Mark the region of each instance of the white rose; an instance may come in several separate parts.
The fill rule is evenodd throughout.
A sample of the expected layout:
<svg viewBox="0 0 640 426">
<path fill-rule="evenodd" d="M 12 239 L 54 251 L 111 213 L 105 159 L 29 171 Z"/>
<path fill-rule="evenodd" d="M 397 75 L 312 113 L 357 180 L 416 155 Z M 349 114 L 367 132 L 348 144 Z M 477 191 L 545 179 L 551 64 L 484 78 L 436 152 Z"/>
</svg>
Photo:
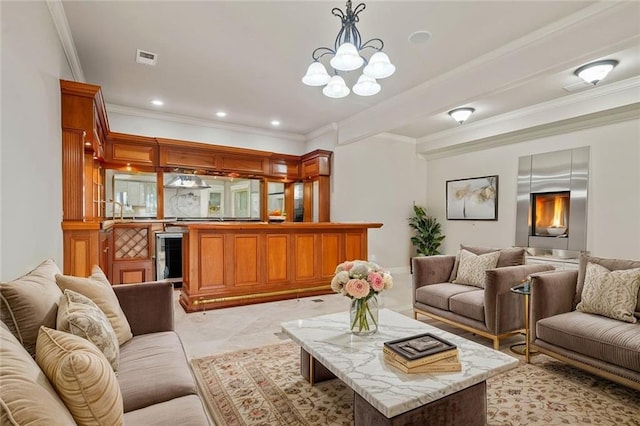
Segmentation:
<svg viewBox="0 0 640 426">
<path fill-rule="evenodd" d="M 342 271 L 335 275 L 337 276 L 333 277 L 336 278 L 340 284 L 344 285 L 345 283 L 349 281 L 350 277 L 350 275 L 348 271 Z"/>
<path fill-rule="evenodd" d="M 384 289 L 387 290 L 393 287 L 393 281 L 391 275 L 387 273 L 384 273 L 383 278 Z"/>
</svg>

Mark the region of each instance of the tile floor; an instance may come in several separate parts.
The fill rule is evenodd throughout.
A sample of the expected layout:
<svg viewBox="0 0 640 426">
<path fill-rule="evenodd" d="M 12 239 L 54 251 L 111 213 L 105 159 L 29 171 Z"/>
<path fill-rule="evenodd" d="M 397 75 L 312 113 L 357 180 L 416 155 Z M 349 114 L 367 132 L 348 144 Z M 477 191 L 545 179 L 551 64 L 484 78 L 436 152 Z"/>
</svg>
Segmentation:
<svg viewBox="0 0 640 426">
<path fill-rule="evenodd" d="M 181 338 L 189 359 L 210 355 L 278 343 L 289 339 L 281 334 L 280 322 L 345 311 L 349 309 L 350 299 L 338 294 L 333 294 L 227 308 L 187 314 L 178 303 L 179 290 L 176 290 L 175 319 L 177 332 Z M 411 274 L 405 274 L 394 274 L 394 287 L 381 294 L 380 308 L 387 308 L 412 317 L 411 296 Z M 439 322 L 420 317 L 425 322 L 491 347 L 491 341 L 443 324 Z M 520 335 L 505 340 L 501 345 L 502 350 L 518 358 L 524 358 L 507 351 L 510 345 L 525 340 Z"/>
</svg>

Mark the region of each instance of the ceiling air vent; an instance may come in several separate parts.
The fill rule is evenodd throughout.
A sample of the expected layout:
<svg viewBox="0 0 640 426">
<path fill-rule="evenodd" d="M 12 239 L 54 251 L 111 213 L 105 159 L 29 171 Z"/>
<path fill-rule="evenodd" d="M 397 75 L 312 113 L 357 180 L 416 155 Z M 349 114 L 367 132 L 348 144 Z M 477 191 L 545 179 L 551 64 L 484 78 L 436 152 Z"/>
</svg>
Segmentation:
<svg viewBox="0 0 640 426">
<path fill-rule="evenodd" d="M 157 62 L 157 54 L 137 49 L 136 58 L 136 62 L 142 64 L 146 65 L 155 66 Z"/>
<path fill-rule="evenodd" d="M 594 86 L 584 81 L 578 81 L 580 82 L 573 83 L 562 88 L 566 91 L 569 92 L 574 92 L 582 90 L 593 87 Z"/>
</svg>

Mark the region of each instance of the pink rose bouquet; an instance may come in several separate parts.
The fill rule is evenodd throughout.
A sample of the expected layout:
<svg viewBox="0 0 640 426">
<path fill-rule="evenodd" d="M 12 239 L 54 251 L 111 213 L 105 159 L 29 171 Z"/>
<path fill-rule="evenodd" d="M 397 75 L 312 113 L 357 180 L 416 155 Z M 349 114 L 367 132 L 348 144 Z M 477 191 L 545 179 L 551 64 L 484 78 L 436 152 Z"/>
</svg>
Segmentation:
<svg viewBox="0 0 640 426">
<path fill-rule="evenodd" d="M 393 282 L 391 275 L 375 263 L 361 260 L 341 262 L 336 268 L 335 274 L 331 282 L 331 288 L 336 292 L 344 295 L 352 299 L 352 309 L 351 330 L 365 334 L 369 334 L 372 329 L 377 331 L 377 310 L 373 313 L 370 307 L 370 300 L 377 302 L 376 297 L 382 291 L 392 288 Z"/>
</svg>

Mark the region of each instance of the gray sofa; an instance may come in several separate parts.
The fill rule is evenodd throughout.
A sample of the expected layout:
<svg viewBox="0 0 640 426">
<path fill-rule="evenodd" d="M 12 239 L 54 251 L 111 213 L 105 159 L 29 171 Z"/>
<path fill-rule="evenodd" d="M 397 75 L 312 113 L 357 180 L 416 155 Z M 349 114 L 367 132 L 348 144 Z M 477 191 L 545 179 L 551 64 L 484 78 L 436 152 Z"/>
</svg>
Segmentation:
<svg viewBox="0 0 640 426">
<path fill-rule="evenodd" d="M 148 283 L 113 286 L 114 291 L 130 325 L 133 337 L 120 346 L 119 366 L 116 375 L 122 398 L 124 423 L 128 425 L 209 425 L 208 421 L 180 340 L 174 329 L 173 307 L 174 303 L 173 286 L 167 282 Z M 46 261 L 32 272 L 10 283 L 2 283 L 0 305 L 2 316 L 0 354 L 0 424 L 77 424 L 73 416 L 33 357 L 37 332 L 41 325 L 54 329 L 57 306 L 56 297 L 62 294 L 56 285 L 55 277 L 56 265 L 51 261 Z M 27 316 L 23 315 L 28 311 L 32 313 Z"/>
<path fill-rule="evenodd" d="M 531 311 L 530 340 L 532 348 L 569 364 L 640 391 L 640 323 L 630 323 L 595 314 L 578 311 L 575 306 L 580 302 L 585 279 L 586 264 L 590 262 L 598 264 L 612 271 L 640 268 L 640 261 L 620 260 L 581 256 L 579 271 L 561 271 L 531 276 Z M 640 319 L 640 291 L 634 315 Z"/>
<path fill-rule="evenodd" d="M 496 251 L 501 251 L 496 268 L 487 270 L 485 289 L 468 285 L 453 283 L 457 266 L 456 255 L 442 255 L 412 258 L 413 286 L 412 292 L 414 319 L 420 314 L 477 334 L 492 339 L 494 348 L 498 350 L 500 339 L 524 331 L 524 303 L 521 296 L 510 291 L 511 287 L 517 285 L 533 273 L 554 270 L 550 265 L 524 265 L 524 249 L 501 249 L 461 246 L 461 248 L 478 255 Z"/>
</svg>

